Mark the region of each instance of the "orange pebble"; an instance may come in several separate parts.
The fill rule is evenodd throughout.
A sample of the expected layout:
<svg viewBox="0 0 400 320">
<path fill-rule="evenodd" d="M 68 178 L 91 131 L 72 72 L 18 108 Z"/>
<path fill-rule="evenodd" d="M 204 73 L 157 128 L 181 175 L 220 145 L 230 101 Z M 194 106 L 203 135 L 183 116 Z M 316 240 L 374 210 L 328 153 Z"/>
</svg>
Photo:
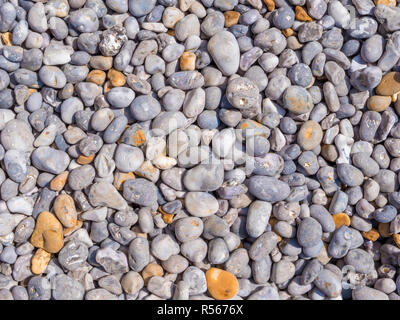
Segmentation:
<svg viewBox="0 0 400 320">
<path fill-rule="evenodd" d="M 35 252 L 35 253 L 32 259 L 31 264 L 31 269 L 33 274 L 39 275 L 43 273 L 46 269 L 51 259 L 51 253 L 48 252 L 40 248 Z"/>
<path fill-rule="evenodd" d="M 133 138 L 134 144 L 134 146 L 139 146 L 143 145 L 146 141 L 146 135 L 144 131 L 143 130 L 139 130 L 137 131 L 136 131 Z"/>
<path fill-rule="evenodd" d="M 276 5 L 275 6 L 275 1 L 273 0 L 264 0 L 265 5 L 266 4 L 268 11 L 270 11 L 270 12 L 274 10 Z"/>
<path fill-rule="evenodd" d="M 107 74 L 108 79 L 109 79 L 111 84 L 113 87 L 117 87 L 124 86 L 126 82 L 126 79 L 123 73 L 114 69 L 110 69 Z"/>
<path fill-rule="evenodd" d="M 215 268 L 210 268 L 206 273 L 206 278 L 208 290 L 214 299 L 219 300 L 224 300 L 229 299 L 233 297 L 238 293 L 239 289 L 239 284 L 237 279 L 233 273 L 221 269 Z"/>
<path fill-rule="evenodd" d="M 174 218 L 174 214 L 167 213 L 163 213 L 162 215 L 163 219 L 166 224 L 170 224 L 172 223 Z"/>
<path fill-rule="evenodd" d="M 161 212 L 163 219 L 166 224 L 171 224 L 173 222 L 174 214 L 169 213 L 165 212 L 162 208 L 162 206 L 159 206 L 159 211 Z"/>
<path fill-rule="evenodd" d="M 194 71 L 195 69 L 196 56 L 193 52 L 189 51 L 185 51 L 180 58 L 180 69 L 183 71 Z"/>
<path fill-rule="evenodd" d="M 392 6 L 396 6 L 396 0 L 374 0 L 375 5 L 377 6 L 382 4 L 383 5 Z"/>
<path fill-rule="evenodd" d="M 282 30 L 282 34 L 283 33 L 285 37 L 289 37 L 293 35 L 294 35 L 295 32 L 294 31 L 292 28 L 290 28 Z"/>
<path fill-rule="evenodd" d="M 87 82 L 91 82 L 96 84 L 100 86 L 104 83 L 106 78 L 106 74 L 104 71 L 100 70 L 92 70 L 88 75 L 86 79 Z"/>
<path fill-rule="evenodd" d="M 366 232 L 362 232 L 363 237 L 369 240 L 374 241 L 378 240 L 379 236 L 380 236 L 379 232 L 375 229 L 371 229 L 370 231 Z"/>
<path fill-rule="evenodd" d="M 304 9 L 300 6 L 296 6 L 295 9 L 295 16 L 298 21 L 309 22 L 313 20 Z"/>
<path fill-rule="evenodd" d="M 225 27 L 229 28 L 237 24 L 239 20 L 240 16 L 240 13 L 236 11 L 226 11 L 224 12 L 225 22 Z"/>
<path fill-rule="evenodd" d="M 50 185 L 50 189 L 54 191 L 61 191 L 64 187 L 69 175 L 69 171 L 65 171 L 55 177 L 51 182 Z"/>
<path fill-rule="evenodd" d="M 337 229 L 343 226 L 343 225 L 348 226 L 350 226 L 351 220 L 349 216 L 347 214 L 343 213 L 338 213 L 340 214 L 335 214 L 332 216 L 334 220 L 336 228 Z"/>
<path fill-rule="evenodd" d="M 90 156 L 88 156 L 80 155 L 77 160 L 77 163 L 82 165 L 86 164 L 90 164 L 94 159 L 95 158 L 95 154 L 94 154 Z"/>
</svg>

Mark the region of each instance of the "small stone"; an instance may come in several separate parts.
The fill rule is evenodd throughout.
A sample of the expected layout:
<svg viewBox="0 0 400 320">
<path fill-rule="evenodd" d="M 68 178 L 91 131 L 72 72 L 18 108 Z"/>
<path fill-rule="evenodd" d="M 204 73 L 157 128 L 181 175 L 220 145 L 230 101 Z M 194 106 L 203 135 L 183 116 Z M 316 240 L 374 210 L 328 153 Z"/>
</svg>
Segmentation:
<svg viewBox="0 0 400 320">
<path fill-rule="evenodd" d="M 300 6 L 296 6 L 295 9 L 295 18 L 300 21 L 307 22 L 313 21 L 312 20 L 312 19 L 304 9 Z"/>
<path fill-rule="evenodd" d="M 229 28 L 235 25 L 239 22 L 240 17 L 240 13 L 236 11 L 226 11 L 224 12 L 225 22 L 225 27 Z"/>
<path fill-rule="evenodd" d="M 213 297 L 217 300 L 225 300 L 229 299 L 233 297 L 238 293 L 239 289 L 239 283 L 236 277 L 230 272 L 221 269 L 215 268 L 210 268 L 206 273 L 207 286 L 208 290 Z"/>
<path fill-rule="evenodd" d="M 309 120 L 302 125 L 298 133 L 297 137 L 297 141 L 300 146 L 301 147 L 305 150 L 311 150 L 318 146 L 321 142 L 322 141 L 323 133 L 320 125 L 316 122 L 312 120 Z"/>
<path fill-rule="evenodd" d="M 390 72 L 383 76 L 381 81 L 377 87 L 376 88 L 376 93 L 383 96 L 391 96 L 400 92 L 400 73 L 398 72 Z"/>
<path fill-rule="evenodd" d="M 392 100 L 390 96 L 381 96 L 375 95 L 368 98 L 367 105 L 368 109 L 372 111 L 381 112 L 385 111 L 389 106 L 391 104 Z"/>
<path fill-rule="evenodd" d="M 77 217 L 77 214 L 73 198 L 70 196 L 66 194 L 62 194 L 56 197 L 53 207 L 54 212 L 62 224 L 66 227 L 71 227 L 75 226 Z"/>
<path fill-rule="evenodd" d="M 31 242 L 33 246 L 43 249 L 50 253 L 56 253 L 60 251 L 64 244 L 63 233 L 63 229 L 61 224 L 54 215 L 49 212 L 45 211 L 37 217 L 35 228 L 31 238 Z"/>
<path fill-rule="evenodd" d="M 107 74 L 107 76 L 110 81 L 112 86 L 115 87 L 120 87 L 125 85 L 126 81 L 126 79 L 122 72 L 118 71 L 114 69 L 110 69 Z"/>
<path fill-rule="evenodd" d="M 193 71 L 195 70 L 196 56 L 193 52 L 187 51 L 188 52 L 184 52 L 180 58 L 180 69 L 184 71 Z"/>
<path fill-rule="evenodd" d="M 51 259 L 51 253 L 48 252 L 40 248 L 39 248 L 34 255 L 31 262 L 32 266 L 31 268 L 33 273 L 39 275 L 43 273 L 46 269 Z"/>
<path fill-rule="evenodd" d="M 104 71 L 100 70 L 92 70 L 88 75 L 86 79 L 87 82 L 92 82 L 100 86 L 104 84 L 106 77 L 106 75 Z"/>
<path fill-rule="evenodd" d="M 211 38 L 208 42 L 207 48 L 214 61 L 219 68 L 222 73 L 227 76 L 234 74 L 238 70 L 240 61 L 240 52 L 238 44 L 234 36 L 230 32 L 226 31 L 220 31 Z M 230 52 L 229 57 L 226 56 L 226 52 Z"/>
</svg>

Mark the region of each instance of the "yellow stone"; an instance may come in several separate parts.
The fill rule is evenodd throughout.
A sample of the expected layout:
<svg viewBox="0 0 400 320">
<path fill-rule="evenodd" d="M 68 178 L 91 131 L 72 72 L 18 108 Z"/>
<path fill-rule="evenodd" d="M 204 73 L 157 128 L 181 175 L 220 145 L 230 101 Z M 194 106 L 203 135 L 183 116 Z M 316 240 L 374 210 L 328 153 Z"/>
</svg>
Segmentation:
<svg viewBox="0 0 400 320">
<path fill-rule="evenodd" d="M 332 216 L 335 223 L 336 229 L 338 229 L 344 225 L 346 226 L 350 226 L 351 222 L 351 221 L 350 217 L 346 214 L 342 212 L 343 213 L 335 214 Z"/>
<path fill-rule="evenodd" d="M 59 220 L 51 213 L 47 211 L 43 211 L 37 218 L 35 228 L 32 234 L 30 241 L 33 246 L 43 249 L 50 253 L 56 253 L 60 251 L 64 244 L 63 228 Z"/>
<path fill-rule="evenodd" d="M 64 226 L 68 228 L 73 227 L 76 225 L 77 215 L 77 213 L 74 201 L 72 197 L 67 194 L 59 194 L 55 200 L 53 207 L 54 212 L 59 220 Z"/>
<path fill-rule="evenodd" d="M 185 52 L 184 52 L 180 58 L 180 69 L 183 71 L 194 71 L 195 69 L 196 56 L 193 52 L 189 51 Z"/>
<path fill-rule="evenodd" d="M 300 6 L 296 6 L 295 9 L 295 16 L 298 21 L 308 22 L 313 21 L 313 20 L 304 9 Z"/>
<path fill-rule="evenodd" d="M 375 5 L 377 6 L 381 4 L 383 5 L 392 6 L 396 6 L 396 0 L 374 0 Z"/>
<path fill-rule="evenodd" d="M 46 269 L 51 259 L 51 253 L 48 252 L 40 248 L 35 252 L 35 253 L 32 259 L 31 264 L 31 269 L 33 274 L 39 275 L 43 273 Z"/>
<path fill-rule="evenodd" d="M 391 96 L 395 94 L 400 92 L 400 73 L 398 72 L 390 72 L 383 76 L 383 77 L 380 83 L 375 90 L 378 95 L 387 96 Z"/>
<path fill-rule="evenodd" d="M 362 232 L 363 237 L 369 240 L 374 241 L 378 240 L 379 236 L 380 236 L 378 231 L 375 229 L 371 229 L 370 231 L 366 232 Z"/>
<path fill-rule="evenodd" d="M 61 191 L 64 187 L 68 178 L 69 174 L 69 172 L 67 171 L 65 171 L 55 177 L 51 182 L 50 185 L 50 189 L 54 191 Z"/>
<path fill-rule="evenodd" d="M 146 133 L 142 130 L 137 130 L 133 135 L 132 139 L 134 144 L 132 145 L 137 146 L 142 146 L 146 141 Z"/>
<path fill-rule="evenodd" d="M 264 0 L 265 5 L 266 4 L 268 11 L 273 12 L 271 11 L 275 10 L 275 1 L 273 0 Z"/>
<path fill-rule="evenodd" d="M 107 74 L 108 79 L 109 79 L 111 84 L 113 87 L 117 87 L 124 86 L 126 82 L 126 79 L 123 73 L 114 69 L 110 69 Z"/>
<path fill-rule="evenodd" d="M 229 299 L 233 297 L 238 293 L 239 289 L 239 283 L 235 275 L 228 271 L 217 268 L 210 268 L 206 273 L 207 288 L 212 297 L 218 300 L 224 300 Z"/>
<path fill-rule="evenodd" d="M 385 111 L 388 108 L 392 101 L 392 97 L 390 96 L 385 96 L 375 95 L 368 98 L 367 105 L 368 109 L 372 111 L 381 112 Z"/>
<path fill-rule="evenodd" d="M 239 20 L 240 16 L 240 13 L 236 11 L 226 11 L 224 12 L 225 22 L 225 27 L 229 28 L 237 24 Z"/>
<path fill-rule="evenodd" d="M 88 75 L 86 79 L 87 82 L 91 82 L 96 84 L 100 86 L 105 82 L 106 78 L 106 74 L 104 71 L 100 70 L 92 70 Z"/>
<path fill-rule="evenodd" d="M 282 30 L 282 32 L 284 35 L 284 36 L 288 38 L 289 37 L 295 34 L 294 30 L 291 28 L 286 29 Z"/>
</svg>

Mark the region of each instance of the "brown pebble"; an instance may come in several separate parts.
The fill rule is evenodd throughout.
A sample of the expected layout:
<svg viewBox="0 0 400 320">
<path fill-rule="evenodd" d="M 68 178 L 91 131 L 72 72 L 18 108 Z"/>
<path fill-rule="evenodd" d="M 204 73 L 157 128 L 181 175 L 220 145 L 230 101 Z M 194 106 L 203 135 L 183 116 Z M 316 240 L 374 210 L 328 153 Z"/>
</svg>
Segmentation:
<svg viewBox="0 0 400 320">
<path fill-rule="evenodd" d="M 104 71 L 100 70 L 92 70 L 88 75 L 86 79 L 87 82 L 91 82 L 96 84 L 100 86 L 105 82 L 106 78 L 106 74 Z"/>
<path fill-rule="evenodd" d="M 313 21 L 313 20 L 304 9 L 300 6 L 296 6 L 295 9 L 295 16 L 298 21 L 306 22 L 310 22 Z"/>
<path fill-rule="evenodd" d="M 33 274 L 39 275 L 43 273 L 46 269 L 51 259 L 51 253 L 48 252 L 40 248 L 35 252 L 35 253 L 32 259 L 31 264 L 31 269 Z"/>
<path fill-rule="evenodd" d="M 273 11 L 275 10 L 276 4 L 275 6 L 275 1 L 273 0 L 263 0 L 265 4 L 267 7 L 268 11 L 272 12 Z"/>
<path fill-rule="evenodd" d="M 396 0 L 374 0 L 374 2 L 376 6 L 381 5 L 392 6 L 396 6 Z"/>
<path fill-rule="evenodd" d="M 54 213 L 55 213 L 57 217 L 64 226 L 68 228 L 76 225 L 77 216 L 77 212 L 76 210 L 74 201 L 72 197 L 66 194 L 59 194 L 55 200 L 53 207 Z"/>
<path fill-rule="evenodd" d="M 378 240 L 379 236 L 380 236 L 378 231 L 376 229 L 372 229 L 367 232 L 362 232 L 363 237 L 374 242 L 377 240 Z"/>
<path fill-rule="evenodd" d="M 225 22 L 225 27 L 229 28 L 237 24 L 239 20 L 240 16 L 240 13 L 236 11 L 226 11 L 224 12 Z"/>
<path fill-rule="evenodd" d="M 180 69 L 183 71 L 194 71 L 195 69 L 196 56 L 193 52 L 189 51 L 185 51 L 180 58 Z"/>
<path fill-rule="evenodd" d="M 50 185 L 50 189 L 54 191 L 61 191 L 64 187 L 68 178 L 69 174 L 69 172 L 67 171 L 65 171 L 55 177 L 51 182 Z"/>
<path fill-rule="evenodd" d="M 344 225 L 346 226 L 350 226 L 351 222 L 351 220 L 349 216 L 345 213 L 341 212 L 343 213 L 340 213 L 332 215 L 332 217 L 334 221 L 336 228 L 337 229 L 338 229 Z"/>
<path fill-rule="evenodd" d="M 90 61 L 89 63 L 92 68 L 105 71 L 111 69 L 113 64 L 113 59 L 112 57 L 98 56 L 91 56 Z"/>
<path fill-rule="evenodd" d="M 379 223 L 378 228 L 379 233 L 381 237 L 386 238 L 390 237 L 393 234 L 390 231 L 390 223 Z"/>
<path fill-rule="evenodd" d="M 64 244 L 63 229 L 62 225 L 58 219 L 51 213 L 47 211 L 43 211 L 37 218 L 35 228 L 30 240 L 31 243 L 34 247 L 41 248 L 51 253 L 56 253 L 60 251 Z"/>
<path fill-rule="evenodd" d="M 293 29 L 291 28 L 286 29 L 282 30 L 282 32 L 284 35 L 284 36 L 288 38 L 289 37 L 294 35 L 295 33 Z"/>
<path fill-rule="evenodd" d="M 391 96 L 383 96 L 375 95 L 373 96 L 372 96 L 368 99 L 367 104 L 368 109 L 372 111 L 381 112 L 385 111 L 389 106 L 391 104 L 392 100 Z"/>
<path fill-rule="evenodd" d="M 107 74 L 108 79 L 109 79 L 111 84 L 113 87 L 117 87 L 124 86 L 126 83 L 126 79 L 123 73 L 114 69 L 110 69 Z"/>
<path fill-rule="evenodd" d="M 378 95 L 389 96 L 391 96 L 399 92 L 400 92 L 400 73 L 398 72 L 390 72 L 383 76 L 383 77 L 380 83 L 375 90 Z"/>
</svg>

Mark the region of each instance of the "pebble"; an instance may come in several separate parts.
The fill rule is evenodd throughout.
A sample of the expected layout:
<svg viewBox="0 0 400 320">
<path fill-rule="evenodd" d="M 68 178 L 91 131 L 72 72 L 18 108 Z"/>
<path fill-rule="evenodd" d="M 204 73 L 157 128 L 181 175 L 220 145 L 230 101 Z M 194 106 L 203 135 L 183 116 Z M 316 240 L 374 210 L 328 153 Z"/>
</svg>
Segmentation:
<svg viewBox="0 0 400 320">
<path fill-rule="evenodd" d="M 225 31 L 220 31 L 213 36 L 209 41 L 207 47 L 213 60 L 220 70 L 225 76 L 229 76 L 233 74 L 238 70 L 240 61 L 240 50 L 237 41 L 233 35 L 229 32 Z M 229 57 L 226 56 L 225 52 L 230 52 Z"/>
<path fill-rule="evenodd" d="M 20 300 L 212 300 L 323 300 L 398 299 L 396 270 L 400 243 L 398 210 L 399 132 L 398 120 L 400 13 L 395 0 L 324 1 L 320 0 L 200 0 L 51 0 L 37 2 L 13 1 L 0 4 L 0 160 L 4 160 L 0 175 L 0 274 L 1 298 Z"/>
<path fill-rule="evenodd" d="M 52 213 L 44 211 L 38 216 L 36 223 L 32 236 L 30 240 L 33 246 L 43 249 L 51 253 L 56 253 L 60 251 L 64 244 L 64 241 L 62 225 Z"/>
</svg>

